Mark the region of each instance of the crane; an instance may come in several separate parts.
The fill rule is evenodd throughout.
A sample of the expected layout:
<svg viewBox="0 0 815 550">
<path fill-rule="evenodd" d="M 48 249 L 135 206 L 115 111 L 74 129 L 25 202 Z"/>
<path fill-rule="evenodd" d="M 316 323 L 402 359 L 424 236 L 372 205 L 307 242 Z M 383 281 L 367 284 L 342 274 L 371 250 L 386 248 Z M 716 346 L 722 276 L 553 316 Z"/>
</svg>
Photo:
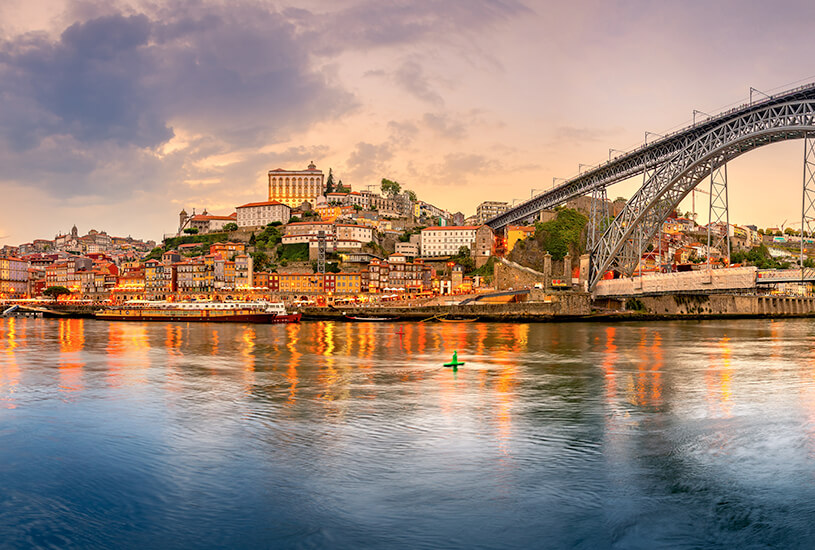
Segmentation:
<svg viewBox="0 0 815 550">
<path fill-rule="evenodd" d="M 694 188 L 692 190 L 692 211 L 694 223 L 696 221 L 697 215 L 695 207 L 695 199 L 696 193 L 701 193 L 709 196 L 711 194 L 708 192 L 700 189 Z"/>
</svg>

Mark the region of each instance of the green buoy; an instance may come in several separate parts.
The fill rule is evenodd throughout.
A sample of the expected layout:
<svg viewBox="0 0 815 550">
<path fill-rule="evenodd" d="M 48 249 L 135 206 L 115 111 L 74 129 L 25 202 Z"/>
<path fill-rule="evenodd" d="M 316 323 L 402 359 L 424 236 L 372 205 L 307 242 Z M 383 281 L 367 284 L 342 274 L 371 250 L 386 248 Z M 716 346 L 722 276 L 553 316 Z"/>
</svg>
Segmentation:
<svg viewBox="0 0 815 550">
<path fill-rule="evenodd" d="M 464 362 L 459 362 L 457 358 L 457 351 L 454 351 L 452 359 L 453 360 L 449 363 L 445 363 L 444 366 L 447 367 L 451 367 L 455 370 L 456 370 L 458 366 L 463 365 L 466 363 Z"/>
</svg>

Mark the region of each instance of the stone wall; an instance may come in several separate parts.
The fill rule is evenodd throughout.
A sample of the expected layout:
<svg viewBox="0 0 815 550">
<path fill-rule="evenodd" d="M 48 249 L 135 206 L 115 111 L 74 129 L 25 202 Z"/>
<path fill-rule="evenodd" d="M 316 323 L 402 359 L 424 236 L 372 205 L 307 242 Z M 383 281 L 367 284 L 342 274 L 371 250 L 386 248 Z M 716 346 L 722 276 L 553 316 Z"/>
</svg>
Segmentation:
<svg viewBox="0 0 815 550">
<path fill-rule="evenodd" d="M 679 294 L 674 295 L 643 297 L 635 298 L 642 305 L 646 312 L 661 315 L 727 315 L 750 316 L 794 316 L 815 314 L 815 298 L 809 297 L 784 297 L 741 295 L 734 294 Z"/>
<path fill-rule="evenodd" d="M 526 288 L 530 288 L 537 284 L 547 285 L 546 278 L 544 274 L 531 269 L 501 260 L 495 262 L 493 284 L 497 290 L 502 290 Z"/>
</svg>

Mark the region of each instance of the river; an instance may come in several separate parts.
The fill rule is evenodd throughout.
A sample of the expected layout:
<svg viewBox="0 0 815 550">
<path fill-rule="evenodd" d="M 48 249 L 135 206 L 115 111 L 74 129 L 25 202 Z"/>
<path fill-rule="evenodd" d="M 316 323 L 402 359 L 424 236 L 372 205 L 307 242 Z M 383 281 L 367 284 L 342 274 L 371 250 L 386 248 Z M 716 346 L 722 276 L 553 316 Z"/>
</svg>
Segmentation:
<svg viewBox="0 0 815 550">
<path fill-rule="evenodd" d="M 233 325 L 119 322 L 0 318 L 0 543 L 3 547 L 110 548 L 644 548 L 814 547 L 815 538 L 815 323 L 809 320 L 757 320 L 604 324 L 370 323 L 305 322 L 298 325 Z M 455 372 L 442 366 L 456 350 L 464 365 Z"/>
</svg>

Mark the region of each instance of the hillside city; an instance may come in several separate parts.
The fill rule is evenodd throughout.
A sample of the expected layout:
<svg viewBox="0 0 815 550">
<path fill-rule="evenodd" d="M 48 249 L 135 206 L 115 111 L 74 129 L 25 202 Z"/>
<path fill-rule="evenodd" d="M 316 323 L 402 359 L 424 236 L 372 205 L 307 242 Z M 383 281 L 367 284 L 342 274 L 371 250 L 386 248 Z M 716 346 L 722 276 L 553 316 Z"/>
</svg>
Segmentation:
<svg viewBox="0 0 815 550">
<path fill-rule="evenodd" d="M 304 170 L 269 170 L 267 194 L 262 200 L 236 206 L 233 212 L 181 211 L 174 231 L 165 235 L 162 243 L 115 236 L 92 229 L 82 236 L 75 225 L 71 232 L 0 249 L 0 298 L 36 298 L 44 295 L 65 300 L 113 301 L 142 300 L 237 300 L 275 297 L 288 302 L 325 304 L 394 300 L 470 293 L 491 287 L 495 258 L 504 258 L 539 270 L 543 253 L 561 263 L 550 286 L 570 289 L 577 276 L 577 259 L 586 249 L 586 224 L 592 208 L 589 196 L 569 202 L 565 208 L 542 213 L 535 226 L 509 226 L 505 234 L 496 235 L 485 222 L 510 208 L 508 202 L 483 201 L 472 216 L 450 212 L 425 201 L 393 180 L 382 179 L 379 191 L 353 190 L 311 163 Z M 644 247 L 637 273 L 693 270 L 704 264 L 720 266 L 746 263 L 760 267 L 787 267 L 796 261 L 801 233 L 790 227 L 759 229 L 752 225 L 715 224 L 710 229 L 719 245 L 707 247 L 708 227 L 696 224 L 695 213 L 675 213 L 663 223 L 662 232 Z M 626 202 L 619 198 L 604 205 L 609 217 L 617 214 Z M 729 236 L 731 254 L 724 248 Z"/>
</svg>

